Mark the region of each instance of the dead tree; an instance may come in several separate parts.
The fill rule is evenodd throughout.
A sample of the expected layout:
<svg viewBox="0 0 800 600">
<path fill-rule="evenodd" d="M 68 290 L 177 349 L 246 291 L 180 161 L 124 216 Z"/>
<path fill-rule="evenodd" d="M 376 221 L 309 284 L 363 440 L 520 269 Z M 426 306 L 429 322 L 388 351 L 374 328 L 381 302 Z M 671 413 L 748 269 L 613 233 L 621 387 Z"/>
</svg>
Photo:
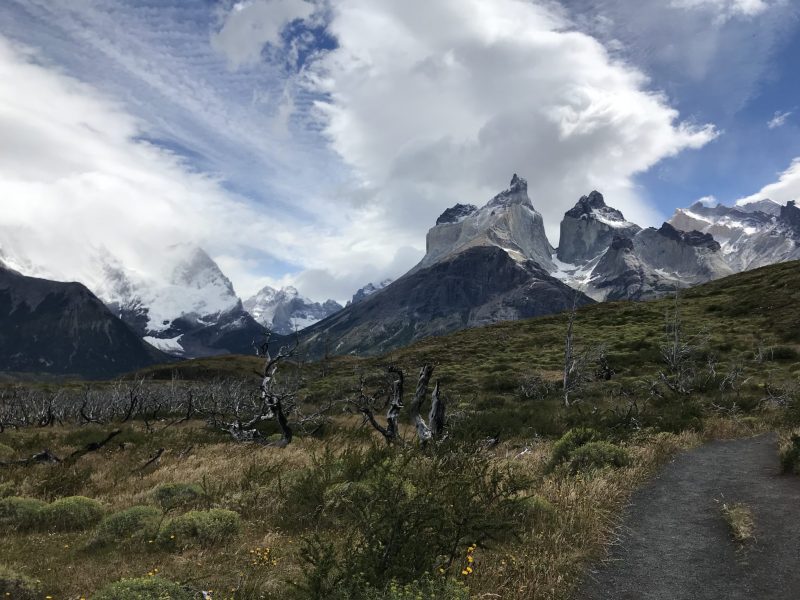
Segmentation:
<svg viewBox="0 0 800 600">
<path fill-rule="evenodd" d="M 573 388 L 574 378 L 573 376 L 576 365 L 574 358 L 574 322 L 576 317 L 577 305 L 577 292 L 576 292 L 571 310 L 568 319 L 567 331 L 565 338 L 564 366 L 563 373 L 563 381 L 562 385 L 564 406 L 569 408 L 570 404 L 569 395 Z"/>
<path fill-rule="evenodd" d="M 681 315 L 679 292 L 676 288 L 674 306 L 671 316 L 668 307 L 665 316 L 665 342 L 661 347 L 661 355 L 667 369 L 660 372 L 660 381 L 673 392 L 682 395 L 687 395 L 691 394 L 696 376 L 695 356 L 699 337 L 690 340 L 684 337 Z"/>
<path fill-rule="evenodd" d="M 390 366 L 387 371 L 392 377 L 392 381 L 386 418 L 387 423 L 385 427 L 380 424 L 375 417 L 374 412 L 377 403 L 375 397 L 366 392 L 366 382 L 364 376 L 360 376 L 360 382 L 357 399 L 349 401 L 364 417 L 374 429 L 380 433 L 389 445 L 400 441 L 398 423 L 400 412 L 403 407 L 404 377 L 403 371 L 394 366 Z"/>
</svg>

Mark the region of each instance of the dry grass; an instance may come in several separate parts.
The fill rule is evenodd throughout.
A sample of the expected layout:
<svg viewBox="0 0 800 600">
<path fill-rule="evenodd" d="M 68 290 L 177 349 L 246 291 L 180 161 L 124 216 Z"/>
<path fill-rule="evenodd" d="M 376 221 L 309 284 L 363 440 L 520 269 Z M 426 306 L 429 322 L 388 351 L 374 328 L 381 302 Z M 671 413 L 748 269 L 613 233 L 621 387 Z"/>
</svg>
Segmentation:
<svg viewBox="0 0 800 600">
<path fill-rule="evenodd" d="M 723 517 L 728 525 L 734 540 L 741 544 L 748 542 L 754 539 L 755 527 L 755 523 L 752 511 L 749 506 L 743 503 L 735 503 L 733 504 L 723 503 L 721 509 Z"/>
</svg>

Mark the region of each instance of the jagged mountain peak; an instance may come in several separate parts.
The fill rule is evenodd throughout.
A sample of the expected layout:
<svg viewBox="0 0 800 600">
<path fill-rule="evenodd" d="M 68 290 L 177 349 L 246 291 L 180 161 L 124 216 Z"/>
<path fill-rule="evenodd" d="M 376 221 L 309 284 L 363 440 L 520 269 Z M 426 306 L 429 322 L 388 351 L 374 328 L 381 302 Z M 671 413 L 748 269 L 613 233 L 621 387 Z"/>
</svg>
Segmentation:
<svg viewBox="0 0 800 600">
<path fill-rule="evenodd" d="M 462 204 L 458 203 L 452 207 L 445 210 L 438 218 L 435 225 L 439 225 L 453 223 L 457 223 L 469 216 L 478 210 L 477 206 L 470 204 Z"/>
<path fill-rule="evenodd" d="M 573 208 L 566 212 L 560 226 L 560 237 L 557 258 L 564 263 L 580 265 L 597 259 L 609 246 L 617 236 L 632 237 L 642 229 L 637 225 L 627 221 L 621 211 L 607 205 L 602 194 L 595 190 L 589 194 L 581 197 Z"/>
<path fill-rule="evenodd" d="M 428 267 L 442 260 L 448 260 L 457 254 L 475 247 L 497 247 L 508 253 L 516 261 L 532 260 L 546 269 L 553 269 L 552 257 L 553 249 L 546 236 L 542 217 L 534 208 L 528 196 L 526 180 L 514 174 L 508 188 L 495 196 L 479 209 L 470 204 L 458 204 L 442 214 L 427 236 L 427 253 L 417 268 Z"/>
<path fill-rule="evenodd" d="M 492 207 L 514 204 L 526 204 L 532 206 L 528 193 L 528 187 L 527 180 L 520 177 L 515 173 L 513 175 L 508 188 L 498 194 L 489 201 L 487 206 Z"/>
<path fill-rule="evenodd" d="M 666 221 L 658 230 L 659 234 L 669 239 L 695 247 L 704 247 L 714 251 L 719 251 L 721 246 L 710 233 L 704 233 L 695 230 L 689 231 L 685 231 L 679 230 Z"/>
<path fill-rule="evenodd" d="M 305 297 L 293 286 L 286 286 L 278 290 L 269 286 L 265 286 L 256 294 L 246 300 L 243 304 L 244 308 L 257 322 L 278 334 L 287 335 L 303 329 L 342 309 L 339 303 L 330 299 L 322 303 L 312 301 Z"/>
</svg>

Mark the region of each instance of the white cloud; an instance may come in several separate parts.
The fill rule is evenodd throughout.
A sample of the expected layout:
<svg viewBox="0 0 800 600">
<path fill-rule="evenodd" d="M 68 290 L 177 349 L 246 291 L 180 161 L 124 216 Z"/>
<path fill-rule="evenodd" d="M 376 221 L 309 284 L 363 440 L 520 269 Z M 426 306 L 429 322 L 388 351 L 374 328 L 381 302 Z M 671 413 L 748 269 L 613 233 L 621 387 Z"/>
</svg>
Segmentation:
<svg viewBox="0 0 800 600">
<path fill-rule="evenodd" d="M 263 48 L 267 44 L 279 44 L 281 32 L 288 24 L 295 20 L 308 18 L 314 11 L 314 5 L 304 0 L 246 0 L 235 3 L 226 14 L 221 27 L 211 38 L 212 46 L 227 57 L 230 65 L 235 69 L 258 62 Z"/>
<path fill-rule="evenodd" d="M 697 201 L 707 207 L 713 207 L 718 206 L 719 202 L 715 196 L 709 195 L 698 199 Z"/>
<path fill-rule="evenodd" d="M 104 247 L 130 268 L 145 276 L 159 277 L 159 254 L 165 246 L 180 242 L 197 243 L 207 249 L 231 278 L 239 295 L 248 296 L 267 283 L 297 284 L 302 292 L 320 300 L 330 296 L 345 301 L 359 286 L 388 272 L 396 276 L 411 262 L 403 235 L 391 235 L 392 224 L 381 221 L 369 206 L 356 213 L 336 200 L 301 196 L 308 206 L 327 205 L 316 220 L 302 220 L 248 201 L 224 188 L 216 178 L 199 173 L 173 154 L 140 139 L 147 125 L 126 112 L 122 105 L 99 93 L 97 89 L 42 64 L 41 57 L 0 37 L 0 79 L 14 84 L 0 87 L 0 248 L 29 259 L 41 274 L 64 280 L 80 280 L 92 286 L 98 276 L 94 256 Z M 328 277 L 317 282 L 309 275 L 324 270 Z M 264 276 L 269 271 L 284 275 Z"/>
<path fill-rule="evenodd" d="M 792 162 L 788 169 L 781 173 L 777 182 L 774 182 L 765 186 L 758 192 L 750 196 L 739 199 L 736 203 L 738 205 L 746 204 L 765 199 L 770 199 L 783 205 L 792 200 L 800 200 L 800 157 L 796 157 Z"/>
<path fill-rule="evenodd" d="M 631 219 L 651 224 L 660 218 L 639 196 L 632 178 L 668 156 L 706 144 L 717 135 L 713 127 L 682 122 L 663 96 L 647 90 L 649 83 L 642 73 L 611 58 L 601 44 L 584 33 L 566 30 L 568 23 L 546 7 L 522 0 L 456 0 L 391 2 L 370 0 L 340 0 L 334 3 L 330 28 L 340 45 L 315 65 L 314 89 L 329 94 L 330 101 L 317 103 L 333 147 L 375 193 L 372 202 L 398 230 L 413 229 L 422 235 L 439 211 L 457 201 L 482 203 L 504 186 L 514 171 L 528 178 L 532 200 L 545 217 L 550 235 L 554 235 L 565 210 L 591 189 L 599 189 Z"/>
<path fill-rule="evenodd" d="M 772 119 L 767 122 L 768 129 L 774 129 L 779 128 L 786 124 L 788 118 L 792 115 L 791 111 L 784 112 L 776 111 Z"/>
</svg>

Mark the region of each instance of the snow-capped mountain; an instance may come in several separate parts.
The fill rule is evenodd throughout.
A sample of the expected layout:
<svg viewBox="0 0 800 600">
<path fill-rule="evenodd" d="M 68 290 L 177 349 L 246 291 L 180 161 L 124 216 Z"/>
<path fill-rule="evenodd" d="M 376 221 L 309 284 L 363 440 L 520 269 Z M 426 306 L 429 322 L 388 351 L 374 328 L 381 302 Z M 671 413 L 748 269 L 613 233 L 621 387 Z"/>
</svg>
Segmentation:
<svg viewBox="0 0 800 600">
<path fill-rule="evenodd" d="M 384 289 L 394 281 L 388 278 L 376 284 L 371 282 L 361 288 L 355 293 L 350 301 L 348 301 L 347 306 L 363 301 L 368 297 Z"/>
<path fill-rule="evenodd" d="M 800 210 L 792 203 L 784 207 L 768 199 L 729 207 L 722 205 L 710 207 L 697 202 L 688 209 L 678 209 L 669 221 L 676 228 L 688 231 L 694 230 L 710 234 L 720 243 L 724 261 L 736 272 L 800 258 L 800 228 L 796 227 Z"/>
<path fill-rule="evenodd" d="M 341 305 L 335 301 L 330 299 L 323 303 L 314 302 L 300 295 L 296 288 L 288 286 L 279 290 L 266 286 L 256 294 L 244 302 L 244 308 L 252 315 L 255 320 L 275 333 L 286 335 L 302 330 L 337 312 L 342 309 Z"/>
<path fill-rule="evenodd" d="M 425 337 L 506 320 L 513 320 L 555 313 L 571 308 L 576 301 L 579 306 L 593 301 L 552 276 L 549 271 L 556 269 L 552 257 L 554 250 L 547 240 L 541 215 L 535 209 L 528 196 L 526 181 L 514 174 L 509 187 L 480 208 L 470 204 L 458 204 L 444 211 L 427 234 L 427 253 L 420 263 L 403 276 L 377 291 L 370 286 L 343 310 L 303 332 L 301 339 L 308 356 L 317 357 L 329 352 L 371 354 L 389 351 Z"/>
</svg>

